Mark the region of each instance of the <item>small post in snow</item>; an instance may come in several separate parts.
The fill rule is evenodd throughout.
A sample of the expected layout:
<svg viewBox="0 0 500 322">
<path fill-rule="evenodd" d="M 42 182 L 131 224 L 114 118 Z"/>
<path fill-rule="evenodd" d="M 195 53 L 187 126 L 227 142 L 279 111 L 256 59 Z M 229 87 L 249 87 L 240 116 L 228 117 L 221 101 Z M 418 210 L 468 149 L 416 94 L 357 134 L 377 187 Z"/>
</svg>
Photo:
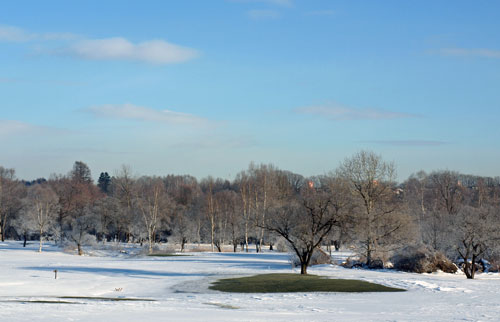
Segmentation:
<svg viewBox="0 0 500 322">
<path fill-rule="evenodd" d="M 57 272 L 58 272 L 56 268 L 53 272 L 55 273 L 55 279 L 57 279 Z"/>
</svg>

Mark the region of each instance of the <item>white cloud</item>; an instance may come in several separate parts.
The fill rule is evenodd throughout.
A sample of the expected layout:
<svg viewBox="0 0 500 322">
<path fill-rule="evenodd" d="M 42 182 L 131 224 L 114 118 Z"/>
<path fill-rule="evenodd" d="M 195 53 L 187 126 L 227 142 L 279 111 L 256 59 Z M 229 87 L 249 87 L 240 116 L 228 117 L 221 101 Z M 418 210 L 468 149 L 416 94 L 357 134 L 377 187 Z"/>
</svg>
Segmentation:
<svg viewBox="0 0 500 322">
<path fill-rule="evenodd" d="M 56 134 L 61 133 L 66 131 L 57 129 L 47 127 L 39 126 L 19 121 L 11 120 L 0 120 L 0 137 L 7 137 L 23 135 L 39 135 Z"/>
<path fill-rule="evenodd" d="M 393 119 L 417 117 L 416 115 L 406 113 L 387 111 L 386 110 L 369 108 L 363 109 L 340 106 L 311 106 L 309 107 L 299 108 L 295 109 L 296 113 L 313 115 L 323 117 L 332 120 L 340 121 L 345 120 L 380 120 Z"/>
<path fill-rule="evenodd" d="M 135 44 L 122 37 L 116 37 L 114 38 L 87 40 L 80 41 L 66 49 L 66 52 L 78 58 L 93 60 L 121 60 L 140 61 L 158 64 L 178 63 L 193 59 L 199 55 L 196 50 L 172 44 L 162 40 L 157 40 L 147 41 Z"/>
<path fill-rule="evenodd" d="M 210 122 L 206 119 L 190 114 L 183 113 L 166 110 L 157 110 L 145 107 L 138 106 L 131 104 L 116 105 L 109 104 L 105 105 L 97 106 L 86 108 L 85 111 L 89 112 L 95 116 L 114 119 L 124 119 L 140 121 L 166 123 L 176 125 L 193 125 L 191 126 L 208 125 Z"/>
<path fill-rule="evenodd" d="M 439 50 L 438 49 L 438 53 L 445 56 L 462 56 L 475 57 L 496 58 L 500 58 L 500 50 L 495 50 L 482 48 L 476 49 L 454 48 L 444 48 Z"/>
<path fill-rule="evenodd" d="M 19 42 L 23 42 L 32 40 L 34 38 L 34 34 L 30 34 L 19 28 L 11 26 L 0 26 L 0 41 Z"/>
<path fill-rule="evenodd" d="M 280 17 L 280 15 L 278 12 L 271 10 L 249 10 L 247 13 L 248 16 L 253 19 L 276 19 Z"/>
<path fill-rule="evenodd" d="M 71 33 L 34 33 L 26 31 L 23 29 L 13 26 L 7 26 L 3 25 L 5 26 L 0 26 L 0 41 L 13 42 L 20 42 L 39 41 L 62 40 L 72 40 L 80 37 L 79 36 Z"/>
<path fill-rule="evenodd" d="M 86 39 L 82 36 L 66 32 L 52 33 L 33 33 L 14 26 L 0 26 L 0 41 L 11 42 L 37 42 L 64 41 L 63 49 L 55 50 L 41 47 L 37 49 L 38 53 L 43 54 L 52 54 L 59 55 L 64 54 L 83 59 L 94 60 L 119 60 L 138 61 L 159 64 L 167 64 L 184 62 L 195 58 L 200 55 L 196 50 L 170 43 L 161 39 L 145 41 L 137 43 L 133 43 L 125 38 L 121 37 L 117 37 L 100 39 Z"/>
</svg>

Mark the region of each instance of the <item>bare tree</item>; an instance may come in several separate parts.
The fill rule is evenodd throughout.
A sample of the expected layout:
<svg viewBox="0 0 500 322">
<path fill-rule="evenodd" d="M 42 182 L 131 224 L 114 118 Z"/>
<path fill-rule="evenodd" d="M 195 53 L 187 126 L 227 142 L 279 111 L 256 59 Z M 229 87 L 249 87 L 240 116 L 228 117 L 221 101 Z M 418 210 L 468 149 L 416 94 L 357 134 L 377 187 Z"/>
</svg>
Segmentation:
<svg viewBox="0 0 500 322">
<path fill-rule="evenodd" d="M 213 178 L 209 176 L 208 178 L 204 179 L 201 183 L 204 189 L 205 197 L 205 212 L 206 216 L 209 221 L 210 225 L 210 232 L 211 252 L 215 251 L 215 240 L 216 218 L 217 215 L 214 197 L 214 191 L 215 183 Z"/>
<path fill-rule="evenodd" d="M 248 172 L 253 182 L 252 196 L 253 202 L 250 204 L 253 206 L 254 224 L 256 231 L 256 252 L 262 251 L 262 247 L 264 236 L 264 229 L 267 213 L 274 197 L 275 176 L 278 171 L 274 165 L 270 164 L 266 165 L 261 163 L 258 167 L 253 162 L 249 166 Z"/>
<path fill-rule="evenodd" d="M 457 172 L 447 171 L 440 171 L 431 173 L 430 178 L 437 195 L 438 195 L 437 200 L 439 200 L 442 206 L 446 211 L 447 213 L 451 215 L 455 214 L 459 211 L 461 203 L 463 199 L 463 188 Z"/>
<path fill-rule="evenodd" d="M 36 232 L 39 236 L 39 252 L 42 252 L 43 238 L 45 233 L 52 227 L 57 215 L 59 206 L 58 202 L 58 198 L 55 192 L 47 185 L 37 185 L 33 186 L 28 189 L 28 194 L 25 200 L 26 205 L 25 210 L 26 215 L 25 218 L 30 229 Z"/>
<path fill-rule="evenodd" d="M 135 201 L 137 207 L 140 212 L 146 232 L 147 232 L 148 248 L 150 255 L 153 251 L 153 246 L 155 242 L 156 233 L 160 219 L 166 215 L 166 203 L 167 205 L 165 190 L 162 180 L 159 178 L 152 178 L 144 177 L 139 180 L 138 195 Z"/>
<path fill-rule="evenodd" d="M 113 177 L 111 181 L 111 187 L 112 195 L 119 200 L 122 211 L 120 216 L 117 221 L 117 233 L 115 237 L 124 241 L 129 242 L 131 238 L 133 226 L 133 220 L 134 216 L 133 211 L 133 200 L 136 194 L 135 187 L 136 180 L 130 167 L 126 165 L 122 165 L 121 169 Z"/>
<path fill-rule="evenodd" d="M 172 208 L 172 235 L 180 245 L 180 251 L 183 252 L 185 248 L 186 243 L 191 240 L 199 240 L 198 229 L 198 217 L 199 209 L 197 201 L 199 198 L 199 191 L 196 179 L 190 176 L 168 176 L 164 180 L 167 188 L 167 192 L 175 204 Z"/>
<path fill-rule="evenodd" d="M 22 206 L 20 201 L 24 193 L 22 184 L 15 179 L 15 169 L 7 169 L 0 166 L 0 231 L 1 241 L 5 241 L 7 226 L 10 218 L 14 217 L 15 214 L 20 211 Z"/>
<path fill-rule="evenodd" d="M 96 201 L 94 205 L 93 211 L 98 218 L 98 226 L 96 227 L 97 237 L 96 235 L 98 241 L 104 241 L 108 238 L 115 235 L 118 231 L 120 216 L 121 209 L 119 199 L 109 196 L 103 198 Z"/>
<path fill-rule="evenodd" d="M 372 152 L 362 151 L 347 159 L 340 165 L 337 171 L 339 177 L 347 181 L 355 198 L 359 202 L 358 207 L 359 211 L 356 211 L 356 218 L 355 231 L 360 241 L 360 245 L 368 266 L 372 266 L 373 255 L 380 250 L 382 245 L 391 243 L 390 239 L 396 236 L 408 222 L 403 213 L 398 212 L 399 203 L 394 189 L 395 175 L 395 167 L 393 163 L 383 161 L 382 157 Z"/>
<path fill-rule="evenodd" d="M 246 252 L 248 252 L 249 238 L 250 225 L 251 225 L 252 194 L 253 184 L 245 170 L 238 174 L 236 181 L 238 186 L 241 202 L 241 213 L 243 225 L 243 235 Z"/>
<path fill-rule="evenodd" d="M 458 212 L 456 217 L 455 232 L 456 237 L 455 246 L 458 253 L 463 261 L 463 271 L 468 279 L 473 279 L 475 275 L 477 262 L 482 256 L 486 255 L 486 252 L 500 243 L 500 215 L 498 209 L 488 207 L 474 208 L 469 206 L 465 206 Z"/>
<path fill-rule="evenodd" d="M 307 270 L 314 252 L 322 243 L 324 239 L 338 222 L 341 205 L 336 203 L 333 199 L 333 195 L 324 187 L 318 187 L 306 186 L 297 194 L 290 189 L 289 193 L 282 195 L 279 202 L 275 203 L 270 210 L 270 215 L 267 219 L 264 227 L 269 231 L 277 234 L 285 239 L 298 257 L 301 264 L 301 274 L 307 274 Z"/>
<path fill-rule="evenodd" d="M 216 218 L 216 232 L 215 245 L 220 253 L 223 245 L 228 238 L 233 246 L 233 250 L 235 253 L 239 242 L 239 217 L 236 215 L 237 211 L 237 194 L 232 190 L 226 190 L 228 189 L 219 191 L 215 195 L 215 203 L 217 215 Z"/>
<path fill-rule="evenodd" d="M 98 220 L 95 215 L 95 214 L 91 212 L 89 208 L 86 207 L 80 211 L 78 216 L 70 218 L 68 225 L 70 226 L 65 231 L 65 235 L 68 240 L 76 244 L 78 253 L 81 257 L 84 253 L 83 250 L 83 246 L 86 245 L 93 244 L 96 240 L 95 236 L 89 233 L 97 224 Z"/>
<path fill-rule="evenodd" d="M 89 184 L 93 182 L 91 174 L 91 171 L 87 164 L 81 161 L 76 161 L 74 164 L 73 168 L 70 172 L 69 175 L 72 180 L 79 183 L 85 183 Z"/>
</svg>

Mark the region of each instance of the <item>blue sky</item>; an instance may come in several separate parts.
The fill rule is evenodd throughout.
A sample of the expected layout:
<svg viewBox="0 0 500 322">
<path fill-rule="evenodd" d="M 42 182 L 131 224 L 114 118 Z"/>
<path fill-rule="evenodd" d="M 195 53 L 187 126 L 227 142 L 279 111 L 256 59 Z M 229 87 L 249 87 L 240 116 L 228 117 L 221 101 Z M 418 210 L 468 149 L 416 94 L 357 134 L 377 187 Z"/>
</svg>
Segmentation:
<svg viewBox="0 0 500 322">
<path fill-rule="evenodd" d="M 30 179 L 69 171 L 76 160 L 87 162 L 95 177 L 104 170 L 112 173 L 125 163 L 139 174 L 190 174 L 200 177 L 212 175 L 231 179 L 251 161 L 273 163 L 279 167 L 306 175 L 323 174 L 337 167 L 343 159 L 362 149 L 371 150 L 396 163 L 400 180 L 419 170 L 449 169 L 479 175 L 498 176 L 500 155 L 500 1 L 435 1 L 195 0 L 189 1 L 12 1 L 1 3 L 0 15 L 0 165 L 15 168 L 19 178 Z"/>
</svg>

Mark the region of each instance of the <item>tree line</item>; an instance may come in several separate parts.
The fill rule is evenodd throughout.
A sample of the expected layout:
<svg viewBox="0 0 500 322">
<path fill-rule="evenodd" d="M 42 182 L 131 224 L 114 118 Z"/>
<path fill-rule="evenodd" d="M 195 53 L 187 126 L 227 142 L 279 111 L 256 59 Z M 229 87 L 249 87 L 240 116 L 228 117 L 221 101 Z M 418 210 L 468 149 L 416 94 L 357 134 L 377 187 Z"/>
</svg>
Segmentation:
<svg viewBox="0 0 500 322">
<path fill-rule="evenodd" d="M 81 255 L 85 244 L 113 241 L 144 243 L 151 254 L 156 243 L 169 241 L 179 245 L 181 252 L 187 243 L 209 243 L 212 251 L 222 251 L 223 245 L 232 245 L 232 249 L 247 251 L 253 246 L 259 253 L 264 245 L 272 247 L 282 239 L 300 260 L 302 273 L 306 273 L 314 251 L 323 245 L 334 248 L 349 247 L 358 254 L 361 262 L 370 267 L 385 264 L 394 253 L 408 245 L 421 245 L 445 255 L 452 260 L 462 260 L 466 276 L 473 279 L 477 261 L 484 259 L 498 262 L 500 254 L 500 179 L 468 175 L 446 170 L 428 173 L 421 171 L 412 175 L 402 183 L 396 183 L 395 164 L 383 160 L 381 156 L 369 151 L 361 151 L 343 161 L 338 167 L 327 174 L 308 177 L 278 168 L 271 164 L 250 164 L 247 170 L 240 171 L 233 181 L 210 177 L 199 180 L 189 175 L 135 176 L 130 167 L 124 166 L 111 176 L 106 172 L 101 173 L 95 185 L 89 167 L 83 162 L 77 161 L 67 175 L 53 175 L 48 179 L 39 179 L 28 182 L 16 179 L 15 170 L 0 167 L 0 235 L 3 242 L 6 238 L 27 240 L 38 239 L 40 252 L 44 241 L 50 239 L 60 243 L 73 243 Z"/>
</svg>

